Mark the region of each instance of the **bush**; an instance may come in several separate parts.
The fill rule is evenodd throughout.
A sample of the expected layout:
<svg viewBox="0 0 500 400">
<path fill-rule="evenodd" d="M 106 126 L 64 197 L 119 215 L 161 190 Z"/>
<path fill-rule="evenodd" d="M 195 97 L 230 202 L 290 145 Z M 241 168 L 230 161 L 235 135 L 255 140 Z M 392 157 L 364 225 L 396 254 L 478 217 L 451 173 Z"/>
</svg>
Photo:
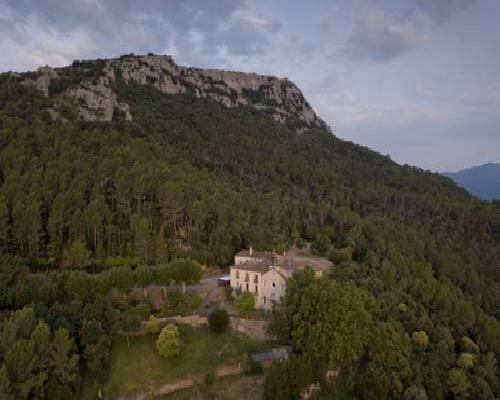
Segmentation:
<svg viewBox="0 0 500 400">
<path fill-rule="evenodd" d="M 229 326 L 229 316 L 226 310 L 222 309 L 214 309 L 211 313 L 209 317 L 209 326 L 211 332 L 220 334 L 226 332 Z"/>
<path fill-rule="evenodd" d="M 248 365 L 248 369 L 245 372 L 246 375 L 256 375 L 261 374 L 263 373 L 263 369 L 261 364 L 258 362 L 249 359 Z"/>
<path fill-rule="evenodd" d="M 167 294 L 166 299 L 164 303 L 161 308 L 161 316 L 186 315 L 192 314 L 194 312 L 201 306 L 202 302 L 201 298 L 198 294 L 194 293 L 189 293 L 184 295 L 179 291 L 169 291 Z"/>
<path fill-rule="evenodd" d="M 179 332 L 177 326 L 173 324 L 168 324 L 162 329 L 156 344 L 157 349 L 160 355 L 166 358 L 173 357 L 180 354 L 181 346 L 181 342 L 179 336 Z"/>
<path fill-rule="evenodd" d="M 302 238 L 298 238 L 295 242 L 295 246 L 296 245 L 298 249 L 303 249 L 307 246 L 307 242 L 306 240 Z"/>
<path fill-rule="evenodd" d="M 429 339 L 427 333 L 424 331 L 416 331 L 414 332 L 413 332 L 411 337 L 413 342 L 418 346 L 421 347 L 425 347 L 428 345 Z"/>
<path fill-rule="evenodd" d="M 332 263 L 336 264 L 340 264 L 344 262 L 348 262 L 352 261 L 353 249 L 350 247 L 344 247 L 346 248 L 338 249 L 334 248 L 329 251 L 328 254 L 328 258 Z"/>
<path fill-rule="evenodd" d="M 216 379 L 215 374 L 212 372 L 210 372 L 205 375 L 204 382 L 207 386 L 210 386 L 214 384 Z"/>
<path fill-rule="evenodd" d="M 147 334 L 156 335 L 160 330 L 160 324 L 156 317 L 154 315 L 150 315 L 149 319 L 145 324 L 145 331 Z"/>
<path fill-rule="evenodd" d="M 66 268 L 85 268 L 91 265 L 90 259 L 91 253 L 86 247 L 85 244 L 81 241 L 75 241 L 67 248 L 63 251 L 62 262 L 62 266 Z"/>
<path fill-rule="evenodd" d="M 313 253 L 317 255 L 323 256 L 327 255 L 331 248 L 331 244 L 330 240 L 327 235 L 318 235 L 313 243 L 311 247 Z"/>
<path fill-rule="evenodd" d="M 201 306 L 203 302 L 202 298 L 197 294 L 191 294 L 188 296 L 186 296 L 185 303 L 185 313 L 195 313 Z"/>
<path fill-rule="evenodd" d="M 255 300 L 253 295 L 249 292 L 245 292 L 239 297 L 234 301 L 235 306 L 240 314 L 245 317 L 254 309 L 255 305 Z"/>
<path fill-rule="evenodd" d="M 273 363 L 266 377 L 264 396 L 265 400 L 286 399 L 299 399 L 301 394 L 310 384 L 314 382 L 316 378 L 314 372 L 314 365 L 312 361 L 307 355 L 297 356 L 292 354 L 287 361 L 282 361 Z"/>
</svg>

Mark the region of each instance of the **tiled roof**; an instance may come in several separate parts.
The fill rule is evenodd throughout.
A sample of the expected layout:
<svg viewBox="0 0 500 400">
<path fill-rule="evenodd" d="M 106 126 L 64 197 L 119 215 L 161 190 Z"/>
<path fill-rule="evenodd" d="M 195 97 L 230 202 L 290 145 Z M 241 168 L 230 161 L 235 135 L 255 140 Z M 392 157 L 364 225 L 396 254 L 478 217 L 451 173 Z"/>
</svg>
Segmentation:
<svg viewBox="0 0 500 400">
<path fill-rule="evenodd" d="M 270 267 L 269 263 L 260 263 L 250 262 L 251 261 L 232 266 L 231 268 L 233 268 L 241 270 L 253 271 L 255 272 L 264 273 L 268 271 Z"/>
<path fill-rule="evenodd" d="M 271 252 L 264 252 L 252 251 L 252 253 L 251 255 L 249 250 L 242 250 L 235 255 L 237 256 L 245 257 L 262 258 L 266 258 L 271 259 L 273 255 L 272 254 Z"/>
</svg>

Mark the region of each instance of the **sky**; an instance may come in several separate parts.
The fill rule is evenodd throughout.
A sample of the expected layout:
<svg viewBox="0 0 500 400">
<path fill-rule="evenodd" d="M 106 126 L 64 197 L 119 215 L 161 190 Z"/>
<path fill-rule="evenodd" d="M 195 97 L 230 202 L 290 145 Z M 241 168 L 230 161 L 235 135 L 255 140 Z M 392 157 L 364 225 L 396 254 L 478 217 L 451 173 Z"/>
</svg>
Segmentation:
<svg viewBox="0 0 500 400">
<path fill-rule="evenodd" d="M 500 0 L 152 0 L 0 0 L 0 71 L 30 71 L 42 65 L 61 66 L 69 64 L 75 59 L 109 58 L 127 53 L 144 54 L 149 52 L 172 55 L 179 65 L 236 70 L 287 77 L 299 86 L 318 114 L 330 125 L 337 136 L 372 148 L 403 164 L 409 164 L 436 171 L 452 171 L 489 162 L 500 162 Z"/>
</svg>

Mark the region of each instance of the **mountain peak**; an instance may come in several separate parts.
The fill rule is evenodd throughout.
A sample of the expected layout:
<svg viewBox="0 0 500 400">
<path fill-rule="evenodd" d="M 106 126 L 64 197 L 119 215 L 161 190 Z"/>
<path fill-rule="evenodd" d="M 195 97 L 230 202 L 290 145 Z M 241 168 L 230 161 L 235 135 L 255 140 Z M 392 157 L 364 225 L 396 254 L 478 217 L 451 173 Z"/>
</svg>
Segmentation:
<svg viewBox="0 0 500 400">
<path fill-rule="evenodd" d="M 318 117 L 297 86 L 287 78 L 281 78 L 253 73 L 186 67 L 178 65 L 170 55 L 157 55 L 150 53 L 146 55 L 127 54 L 116 58 L 91 60 L 75 60 L 71 66 L 59 68 L 44 67 L 26 77 L 25 83 L 32 85 L 44 92 L 46 96 L 58 95 L 59 102 L 71 101 L 78 105 L 80 118 L 85 120 L 102 121 L 111 121 L 117 111 L 125 114 L 126 119 L 131 120 L 133 116 L 128 105 L 119 101 L 113 87 L 118 80 L 126 84 L 133 83 L 152 86 L 166 94 L 191 94 L 198 98 L 207 98 L 218 102 L 229 108 L 244 106 L 256 109 L 278 122 L 294 126 L 299 129 L 310 128 L 330 129 L 326 123 Z M 61 86 L 68 86 L 62 91 Z"/>
<path fill-rule="evenodd" d="M 494 199 L 500 199 L 500 164 L 491 162 L 485 164 L 465 169 L 455 172 L 444 173 L 444 175 L 454 180 L 459 185 L 463 187 L 475 195 L 483 199 L 489 200 Z"/>
</svg>

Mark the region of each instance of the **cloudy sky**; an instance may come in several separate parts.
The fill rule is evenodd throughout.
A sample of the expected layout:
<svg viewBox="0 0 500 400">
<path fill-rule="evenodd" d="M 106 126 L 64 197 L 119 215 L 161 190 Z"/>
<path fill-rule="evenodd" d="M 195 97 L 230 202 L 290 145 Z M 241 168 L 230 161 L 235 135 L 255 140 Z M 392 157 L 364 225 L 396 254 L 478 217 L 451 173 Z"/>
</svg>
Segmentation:
<svg viewBox="0 0 500 400">
<path fill-rule="evenodd" d="M 288 77 L 300 87 L 321 117 L 331 125 L 337 136 L 374 148 L 400 162 L 438 171 L 454 170 L 491 161 L 500 162 L 500 0 L 182 0 L 0 0 L 0 71 L 33 69 L 46 64 L 57 66 L 68 64 L 74 59 L 109 57 L 132 52 L 138 54 L 150 52 L 172 54 L 179 64 L 249 71 Z"/>
</svg>

